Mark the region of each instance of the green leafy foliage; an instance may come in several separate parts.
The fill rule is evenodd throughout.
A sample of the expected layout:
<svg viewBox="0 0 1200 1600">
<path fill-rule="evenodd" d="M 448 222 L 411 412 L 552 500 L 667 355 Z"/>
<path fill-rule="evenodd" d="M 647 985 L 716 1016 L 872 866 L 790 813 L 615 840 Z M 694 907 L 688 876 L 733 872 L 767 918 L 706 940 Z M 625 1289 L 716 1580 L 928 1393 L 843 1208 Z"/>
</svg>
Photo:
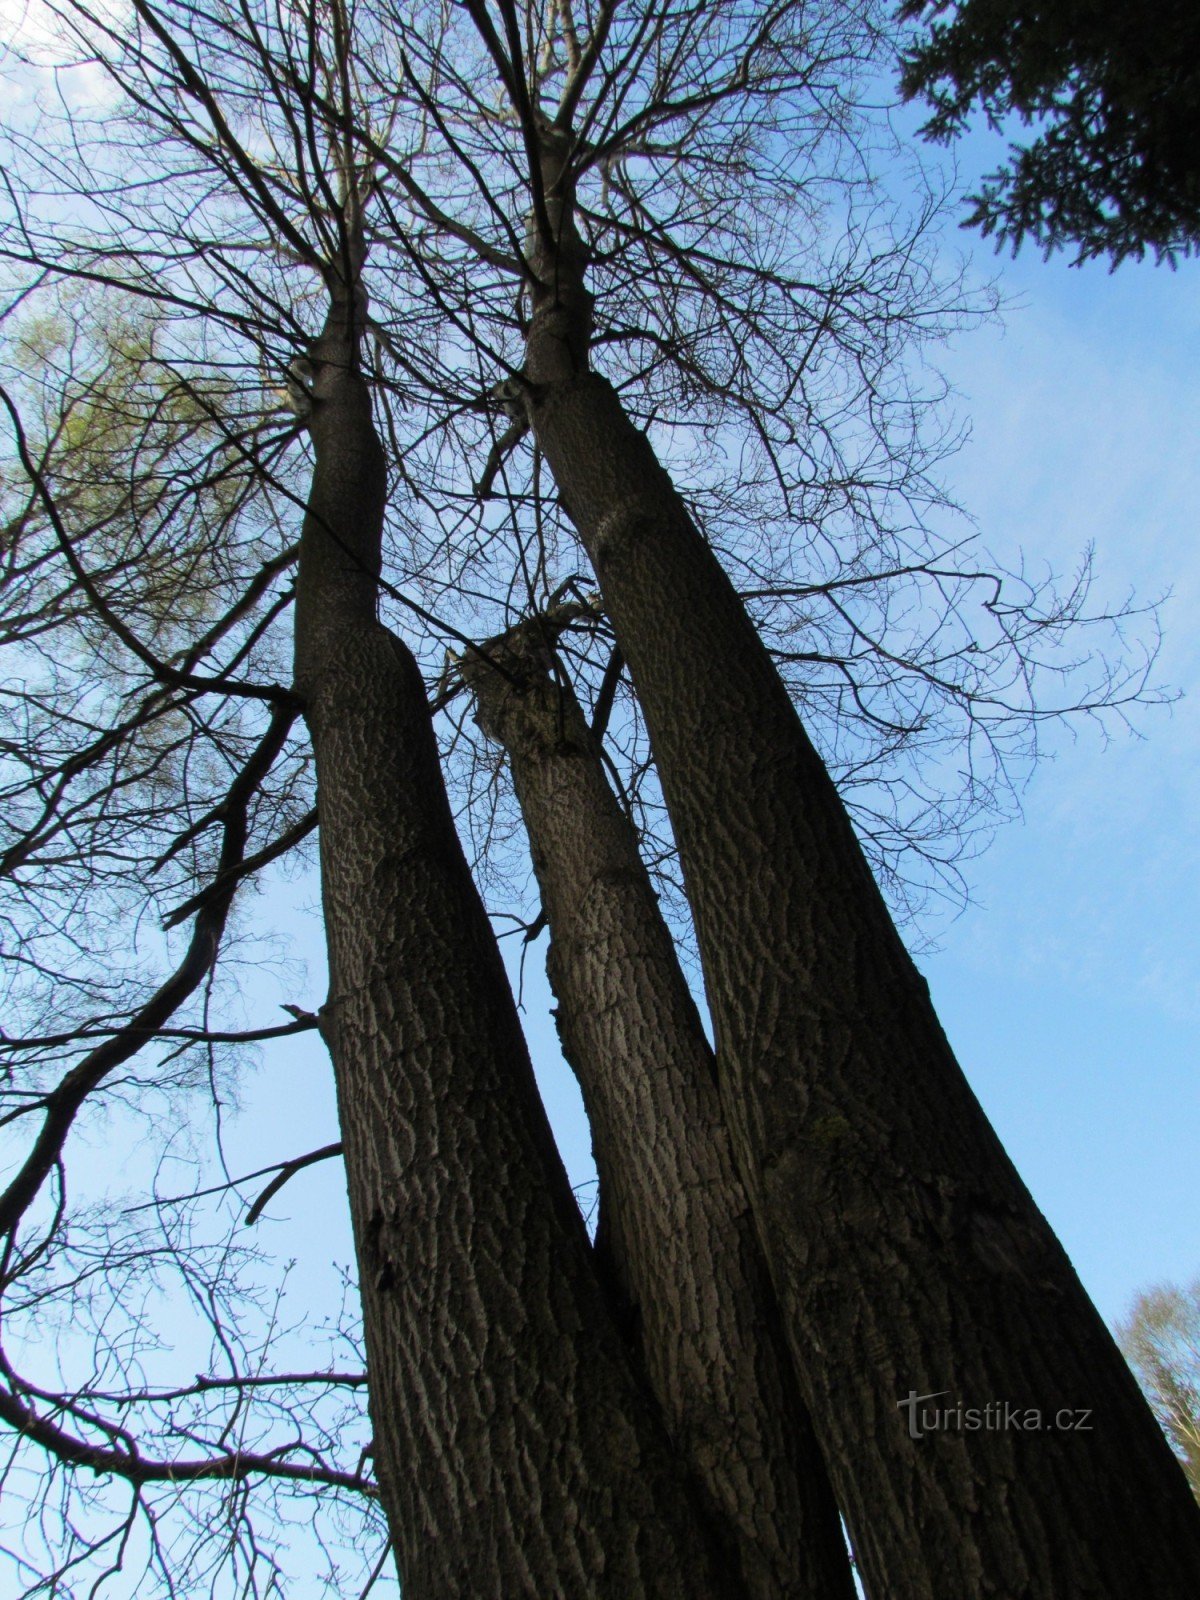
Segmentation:
<svg viewBox="0 0 1200 1600">
<path fill-rule="evenodd" d="M 1031 136 L 1009 146 L 1009 161 L 985 179 L 965 224 L 1017 249 L 1028 236 L 1048 254 L 1064 248 L 1077 250 L 1076 262 L 1107 255 L 1114 265 L 1149 252 L 1171 263 L 1200 249 L 1200 9 L 1190 0 L 1165 0 L 1144 9 L 1115 0 L 1057 0 L 1053 6 L 1026 0 L 904 0 L 899 17 L 922 24 L 923 30 L 901 57 L 901 90 L 907 99 L 923 97 L 935 112 L 922 131 L 933 141 L 950 142 L 964 133 L 972 110 L 981 109 L 994 129 L 1019 119 Z"/>
</svg>

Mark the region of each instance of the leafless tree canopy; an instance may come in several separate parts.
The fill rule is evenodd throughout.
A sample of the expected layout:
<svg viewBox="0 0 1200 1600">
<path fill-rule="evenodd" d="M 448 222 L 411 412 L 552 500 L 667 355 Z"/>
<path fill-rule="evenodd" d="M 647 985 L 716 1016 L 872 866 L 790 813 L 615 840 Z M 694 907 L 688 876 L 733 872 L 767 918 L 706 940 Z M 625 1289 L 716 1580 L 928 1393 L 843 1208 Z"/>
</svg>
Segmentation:
<svg viewBox="0 0 1200 1600">
<path fill-rule="evenodd" d="M 1117 1337 L 1182 1465 L 1194 1495 L 1200 1500 L 1200 1281 L 1184 1287 L 1171 1284 L 1158 1285 L 1139 1294 L 1117 1328 Z"/>
<path fill-rule="evenodd" d="M 4 66 L 15 108 L 3 155 L 0 519 L 0 725 L 4 1315 L 0 1386 L 8 1557 L 20 1594 L 130 1594 L 364 1594 L 393 1581 L 372 1463 L 361 1336 L 351 1278 L 302 1317 L 283 1305 L 290 1265 L 248 1229 L 283 1183 L 298 1214 L 309 1167 L 338 1159 L 338 1129 L 313 1151 L 282 1149 L 264 1128 L 257 1173 L 228 1169 L 221 1132 L 259 1045 L 316 1029 L 320 992 L 293 992 L 287 1015 L 255 1003 L 260 965 L 289 972 L 284 927 L 268 951 L 251 888 L 306 869 L 318 830 L 312 753 L 291 676 L 295 565 L 312 461 L 308 351 L 359 230 L 366 263 L 356 315 L 390 481 L 379 613 L 421 661 L 462 837 L 500 931 L 536 932 L 539 909 L 502 758 L 477 730 L 458 663 L 482 642 L 565 603 L 575 607 L 552 660 L 579 697 L 685 949 L 692 940 L 645 726 L 573 530 L 524 423 L 521 389 L 540 234 L 557 227 L 529 140 L 560 130 L 579 248 L 588 262 L 592 358 L 653 441 L 753 615 L 849 808 L 870 861 L 897 911 L 918 920 L 930 897 L 966 892 L 962 861 L 1014 807 L 1046 722 L 1090 717 L 1106 726 L 1152 696 L 1153 618 L 1094 601 L 1088 555 L 1073 576 L 1000 570 L 939 486 L 939 467 L 961 438 L 935 365 L 939 340 L 990 310 L 939 245 L 942 191 L 893 147 L 874 97 L 891 42 L 882 8 L 824 0 L 421 5 L 143 0 L 105 6 L 53 0 Z"/>
</svg>

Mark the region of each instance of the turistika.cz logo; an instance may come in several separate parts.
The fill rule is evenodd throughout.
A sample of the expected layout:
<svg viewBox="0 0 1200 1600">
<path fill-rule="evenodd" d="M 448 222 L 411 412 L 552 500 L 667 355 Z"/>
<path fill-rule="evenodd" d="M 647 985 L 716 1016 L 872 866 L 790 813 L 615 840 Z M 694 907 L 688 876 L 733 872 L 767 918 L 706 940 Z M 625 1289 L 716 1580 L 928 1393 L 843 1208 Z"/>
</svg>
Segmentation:
<svg viewBox="0 0 1200 1600">
<path fill-rule="evenodd" d="M 916 1441 L 935 1432 L 957 1433 L 986 1431 L 1046 1433 L 1091 1431 L 1092 1409 L 1063 1408 L 1052 1412 L 1012 1402 L 992 1401 L 983 1406 L 966 1406 L 961 1403 L 939 1406 L 927 1403 L 943 1399 L 950 1390 L 921 1394 L 910 1390 L 907 1397 L 897 1402 L 898 1408 L 906 1410 L 909 1436 Z"/>
</svg>

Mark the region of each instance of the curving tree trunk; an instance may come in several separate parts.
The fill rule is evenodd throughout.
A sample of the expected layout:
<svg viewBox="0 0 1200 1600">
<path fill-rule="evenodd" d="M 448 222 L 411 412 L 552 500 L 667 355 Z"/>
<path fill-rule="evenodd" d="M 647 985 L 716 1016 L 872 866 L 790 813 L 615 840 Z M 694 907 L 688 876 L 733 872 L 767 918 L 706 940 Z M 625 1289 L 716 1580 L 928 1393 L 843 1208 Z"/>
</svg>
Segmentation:
<svg viewBox="0 0 1200 1600">
<path fill-rule="evenodd" d="M 550 933 L 548 965 L 564 1053 L 581 1081 L 600 1179 L 602 1238 L 672 1438 L 695 1476 L 709 1513 L 739 1560 L 747 1593 L 761 1599 L 853 1596 L 849 1560 L 827 1474 L 794 1379 L 779 1314 L 723 1121 L 714 1060 L 633 832 L 608 783 L 597 745 L 565 676 L 554 674 L 553 637 L 580 609 L 567 607 L 521 625 L 461 664 L 474 695 L 479 725 L 507 751 Z"/>
<path fill-rule="evenodd" d="M 524 377 L 532 431 L 595 568 L 611 623 L 646 717 L 692 907 L 716 1035 L 723 1106 L 786 1321 L 801 1382 L 873 1600 L 1191 1596 L 1200 1589 L 1200 1513 L 1127 1367 L 979 1107 L 943 1035 L 925 986 L 899 939 L 835 791 L 742 604 L 652 450 L 609 384 L 587 369 L 591 306 L 568 184 L 569 133 L 556 127 L 543 137 L 543 185 L 552 236 L 531 240 L 536 282 Z M 1051 1426 L 1065 1411 L 1089 1413 L 1081 1429 Z"/>
<path fill-rule="evenodd" d="M 375 618 L 386 474 L 367 387 L 359 373 L 350 296 L 339 296 L 314 348 L 311 432 L 317 462 L 301 542 L 296 624 L 296 680 L 313 738 L 319 791 L 322 884 L 331 986 L 321 1023 L 333 1057 L 364 1314 L 375 1458 L 407 1600 L 628 1597 L 740 1596 L 740 1585 L 722 1580 L 649 1393 L 641 1385 L 596 1279 L 589 1245 L 541 1107 L 496 944 L 460 847 L 443 787 L 421 676 L 411 655 Z"/>
</svg>

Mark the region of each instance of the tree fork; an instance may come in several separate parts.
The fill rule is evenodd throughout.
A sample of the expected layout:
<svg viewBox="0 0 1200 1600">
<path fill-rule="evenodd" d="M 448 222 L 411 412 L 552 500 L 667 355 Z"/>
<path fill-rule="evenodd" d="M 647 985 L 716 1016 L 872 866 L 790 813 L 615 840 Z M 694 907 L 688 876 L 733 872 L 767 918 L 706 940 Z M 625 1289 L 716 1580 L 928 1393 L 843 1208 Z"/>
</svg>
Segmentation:
<svg viewBox="0 0 1200 1600">
<path fill-rule="evenodd" d="M 319 791 L 322 888 L 330 963 L 330 994 L 321 1022 L 333 1056 L 363 1305 L 375 1458 L 407 1595 L 613 1597 L 741 1596 L 742 1587 L 720 1573 L 648 1392 L 642 1389 L 598 1286 L 588 1242 L 539 1100 L 498 950 L 454 831 L 420 673 L 408 650 L 374 616 L 387 476 L 366 384 L 359 372 L 351 296 L 337 292 L 324 334 L 314 343 L 311 429 L 316 463 L 301 543 L 296 622 L 296 680 L 313 738 Z"/>
<path fill-rule="evenodd" d="M 506 749 L 550 931 L 548 965 L 564 1053 L 581 1081 L 600 1179 L 603 1230 L 621 1292 L 633 1309 L 643 1360 L 673 1436 L 728 1544 L 737 1550 L 748 1593 L 758 1598 L 853 1595 L 849 1562 L 827 1473 L 793 1375 L 780 1316 L 723 1121 L 715 1062 L 630 824 L 604 776 L 600 752 L 570 685 L 553 671 L 553 636 L 562 622 L 554 612 L 523 623 L 460 664 L 484 733 Z M 557 608 L 569 622 L 583 608 Z"/>
</svg>

